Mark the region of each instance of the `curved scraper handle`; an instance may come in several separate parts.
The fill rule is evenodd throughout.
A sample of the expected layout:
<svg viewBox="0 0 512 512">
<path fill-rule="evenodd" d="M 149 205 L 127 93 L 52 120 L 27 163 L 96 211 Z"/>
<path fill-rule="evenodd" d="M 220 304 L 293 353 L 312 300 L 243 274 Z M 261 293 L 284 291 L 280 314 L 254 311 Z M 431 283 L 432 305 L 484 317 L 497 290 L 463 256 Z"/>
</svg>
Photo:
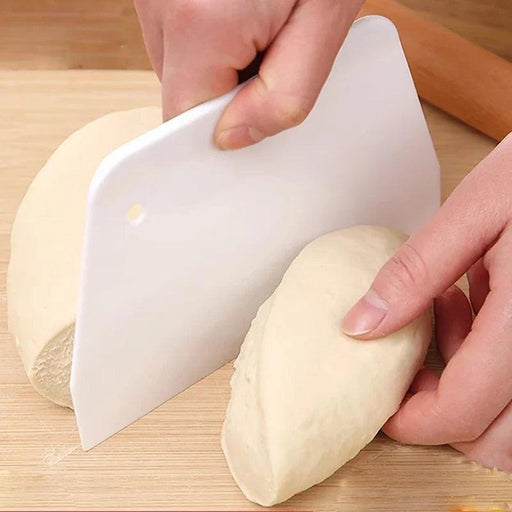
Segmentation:
<svg viewBox="0 0 512 512">
<path fill-rule="evenodd" d="M 391 19 L 398 29 L 403 47 L 419 94 L 424 99 L 498 141 L 504 138 L 512 129 L 512 63 L 472 43 L 451 31 L 420 16 L 411 9 L 404 6 L 393 0 L 367 0 L 360 14 L 380 14 Z"/>
</svg>

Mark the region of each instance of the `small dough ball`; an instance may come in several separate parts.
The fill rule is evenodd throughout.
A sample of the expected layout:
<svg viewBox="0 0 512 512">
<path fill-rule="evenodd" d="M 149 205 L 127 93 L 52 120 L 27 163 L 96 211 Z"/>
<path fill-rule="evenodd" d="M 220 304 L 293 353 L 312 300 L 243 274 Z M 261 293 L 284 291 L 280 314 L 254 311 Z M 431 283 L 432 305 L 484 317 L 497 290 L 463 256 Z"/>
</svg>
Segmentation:
<svg viewBox="0 0 512 512">
<path fill-rule="evenodd" d="M 9 330 L 13 335 L 27 374 L 34 387 L 40 394 L 62 406 L 72 407 L 69 385 L 75 319 L 78 295 L 80 266 L 88 189 L 92 177 L 101 160 L 114 149 L 160 124 L 162 112 L 156 106 L 109 114 L 88 124 L 73 134 L 60 145 L 32 182 L 17 212 L 11 235 L 11 253 L 7 278 L 8 316 Z"/>
<path fill-rule="evenodd" d="M 377 341 L 358 341 L 344 334 L 341 325 L 345 313 L 370 286 L 380 267 L 395 253 L 407 237 L 391 229 L 374 226 L 357 226 L 323 235 L 305 247 L 291 264 L 273 295 L 260 307 L 242 346 L 231 382 L 232 392 L 222 432 L 222 446 L 233 477 L 247 498 L 266 507 L 279 503 L 327 478 L 371 441 L 389 417 L 395 413 L 413 378 L 422 365 L 431 337 L 431 319 L 429 311 L 398 332 Z"/>
</svg>

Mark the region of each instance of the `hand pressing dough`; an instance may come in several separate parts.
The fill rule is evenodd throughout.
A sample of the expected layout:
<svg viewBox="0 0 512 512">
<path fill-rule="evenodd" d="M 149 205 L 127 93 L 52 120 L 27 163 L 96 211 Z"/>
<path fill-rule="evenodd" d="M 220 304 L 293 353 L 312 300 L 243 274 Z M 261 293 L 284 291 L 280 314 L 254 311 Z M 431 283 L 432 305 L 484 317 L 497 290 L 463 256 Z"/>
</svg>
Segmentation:
<svg viewBox="0 0 512 512">
<path fill-rule="evenodd" d="M 31 184 L 18 210 L 11 234 L 11 255 L 7 278 L 8 312 L 9 329 L 16 339 L 16 344 L 31 383 L 40 394 L 60 405 L 72 407 L 69 384 L 75 317 L 78 297 L 79 275 L 88 186 L 99 163 L 112 150 L 160 124 L 162 112 L 156 106 L 109 114 L 88 124 L 70 136 L 53 154 Z"/>
<path fill-rule="evenodd" d="M 431 318 L 428 312 L 398 332 L 377 341 L 358 341 L 343 334 L 341 326 L 343 317 L 353 303 L 367 290 L 380 267 L 393 255 L 405 239 L 404 235 L 384 227 L 358 226 L 324 235 L 306 246 L 289 267 L 276 291 L 260 308 L 243 343 L 231 382 L 232 392 L 222 433 L 222 446 L 233 477 L 248 499 L 265 506 L 279 503 L 327 478 L 368 444 L 387 420 L 397 409 L 416 373 L 422 365 L 431 337 Z"/>
</svg>

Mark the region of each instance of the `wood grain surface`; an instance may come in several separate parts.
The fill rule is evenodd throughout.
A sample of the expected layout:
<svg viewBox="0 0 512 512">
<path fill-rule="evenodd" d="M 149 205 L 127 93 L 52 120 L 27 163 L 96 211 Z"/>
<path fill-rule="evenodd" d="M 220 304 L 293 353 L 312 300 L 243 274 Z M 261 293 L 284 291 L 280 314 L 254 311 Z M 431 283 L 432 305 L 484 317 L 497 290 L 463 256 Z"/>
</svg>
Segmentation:
<svg viewBox="0 0 512 512">
<path fill-rule="evenodd" d="M 72 411 L 55 406 L 38 395 L 29 384 L 6 327 L 5 275 L 9 252 L 8 237 L 16 209 L 32 178 L 58 144 L 75 129 L 109 111 L 159 104 L 159 86 L 153 73 L 142 71 L 0 71 L 0 313 L 0 509 L 192 509 L 259 510 L 257 506 L 245 500 L 230 476 L 219 443 L 220 431 L 229 394 L 229 380 L 233 367 L 229 364 L 88 453 L 81 451 Z M 353 460 L 323 483 L 275 508 L 325 511 L 420 511 L 488 509 L 512 506 L 512 480 L 505 474 L 482 469 L 448 447 L 405 447 L 380 436 Z M 495 145 L 492 141 L 427 105 L 426 114 L 442 167 L 443 198 L 451 191 L 461 179 Z"/>
<path fill-rule="evenodd" d="M 0 68 L 9 69 L 150 69 L 132 0 L 0 0 Z M 507 59 L 512 60 L 512 0 L 401 0 L 404 5 L 411 7 L 431 19 Z"/>
</svg>

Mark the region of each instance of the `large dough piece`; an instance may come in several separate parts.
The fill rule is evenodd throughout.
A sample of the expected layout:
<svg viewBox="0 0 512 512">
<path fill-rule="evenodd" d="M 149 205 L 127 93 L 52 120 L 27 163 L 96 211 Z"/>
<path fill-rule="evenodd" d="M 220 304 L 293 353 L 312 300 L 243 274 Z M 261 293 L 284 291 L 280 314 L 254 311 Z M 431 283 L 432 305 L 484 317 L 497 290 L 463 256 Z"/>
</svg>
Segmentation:
<svg viewBox="0 0 512 512">
<path fill-rule="evenodd" d="M 234 478 L 248 499 L 265 506 L 276 504 L 328 477 L 369 443 L 389 417 L 396 411 L 411 381 L 423 362 L 431 335 L 431 318 L 428 312 L 397 333 L 377 341 L 357 341 L 343 334 L 341 327 L 342 319 L 349 308 L 369 287 L 378 270 L 406 239 L 403 235 L 387 228 L 368 226 L 358 226 L 324 235 L 306 246 L 289 267 L 276 291 L 260 308 L 251 326 L 235 364 L 236 369 L 231 382 L 232 390 L 222 434 L 222 446 Z"/>
<path fill-rule="evenodd" d="M 88 124 L 70 136 L 52 155 L 31 184 L 18 210 L 11 234 L 11 254 L 7 279 L 8 311 L 9 330 L 14 336 L 29 379 L 39 393 L 60 405 L 72 407 L 69 384 L 75 318 L 78 295 L 80 265 L 86 209 L 88 186 L 99 163 L 112 150 L 158 125 L 161 121 L 161 111 L 156 106 L 109 114 Z"/>
</svg>

